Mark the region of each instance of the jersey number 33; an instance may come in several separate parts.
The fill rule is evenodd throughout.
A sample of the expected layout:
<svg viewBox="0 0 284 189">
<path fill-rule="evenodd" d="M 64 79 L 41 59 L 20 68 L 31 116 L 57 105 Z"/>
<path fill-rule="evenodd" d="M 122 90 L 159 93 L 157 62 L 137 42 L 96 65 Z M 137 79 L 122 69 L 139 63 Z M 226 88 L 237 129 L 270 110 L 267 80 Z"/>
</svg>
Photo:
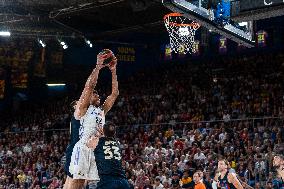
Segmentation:
<svg viewBox="0 0 284 189">
<path fill-rule="evenodd" d="M 118 147 L 114 146 L 103 146 L 104 153 L 105 155 L 105 159 L 108 160 L 114 159 L 119 160 L 121 160 L 121 155 Z"/>
</svg>

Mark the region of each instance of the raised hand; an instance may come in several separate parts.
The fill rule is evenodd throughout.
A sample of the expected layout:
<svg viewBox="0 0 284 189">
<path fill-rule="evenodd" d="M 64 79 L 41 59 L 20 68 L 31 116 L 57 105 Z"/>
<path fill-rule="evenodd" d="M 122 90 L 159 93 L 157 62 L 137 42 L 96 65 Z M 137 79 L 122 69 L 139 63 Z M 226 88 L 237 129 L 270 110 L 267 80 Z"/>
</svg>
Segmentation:
<svg viewBox="0 0 284 189">
<path fill-rule="evenodd" d="M 107 65 L 111 71 L 116 70 L 117 63 L 117 59 L 114 55 L 113 61 Z"/>
<path fill-rule="evenodd" d="M 104 66 L 104 61 L 114 55 L 113 54 L 111 51 L 108 53 L 99 53 L 97 56 L 97 63 L 96 68 L 99 69 L 100 69 L 106 66 L 105 64 Z"/>
</svg>

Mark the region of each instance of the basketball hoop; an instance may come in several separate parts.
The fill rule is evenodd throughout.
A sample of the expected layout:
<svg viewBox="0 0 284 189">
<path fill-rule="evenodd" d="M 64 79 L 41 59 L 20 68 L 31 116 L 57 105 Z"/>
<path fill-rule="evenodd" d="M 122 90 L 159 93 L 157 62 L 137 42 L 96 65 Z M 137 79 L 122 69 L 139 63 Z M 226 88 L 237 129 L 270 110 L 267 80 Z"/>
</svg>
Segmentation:
<svg viewBox="0 0 284 189">
<path fill-rule="evenodd" d="M 182 14 L 178 13 L 171 13 L 164 16 L 164 22 L 170 37 L 170 43 L 172 50 L 176 53 L 183 52 L 184 54 L 193 52 L 195 39 L 195 34 L 196 30 L 201 26 L 199 24 L 182 16 Z"/>
</svg>

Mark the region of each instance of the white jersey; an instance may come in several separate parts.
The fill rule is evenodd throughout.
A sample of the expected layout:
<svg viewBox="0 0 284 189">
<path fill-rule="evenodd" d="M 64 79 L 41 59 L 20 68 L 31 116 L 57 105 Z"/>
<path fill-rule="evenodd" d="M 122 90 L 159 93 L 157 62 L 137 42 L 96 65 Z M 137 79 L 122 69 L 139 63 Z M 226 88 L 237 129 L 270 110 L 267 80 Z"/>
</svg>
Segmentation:
<svg viewBox="0 0 284 189">
<path fill-rule="evenodd" d="M 92 105 L 90 105 L 85 114 L 82 118 L 81 116 L 80 122 L 81 124 L 79 132 L 80 142 L 83 142 L 81 143 L 86 144 L 90 137 L 97 132 L 98 128 L 102 128 L 105 123 L 105 116 L 104 112 L 100 107 L 96 107 Z"/>
<path fill-rule="evenodd" d="M 84 116 L 80 118 L 81 127 L 80 125 L 79 135 L 80 139 L 74 146 L 71 158 L 71 162 L 69 168 L 69 172 L 73 175 L 73 179 L 99 180 L 99 177 L 95 160 L 95 155 L 94 157 L 93 149 L 87 147 L 86 144 L 92 135 L 96 134 L 98 128 L 102 128 L 105 123 L 105 116 L 104 111 L 100 108 L 91 105 L 87 110 Z"/>
</svg>

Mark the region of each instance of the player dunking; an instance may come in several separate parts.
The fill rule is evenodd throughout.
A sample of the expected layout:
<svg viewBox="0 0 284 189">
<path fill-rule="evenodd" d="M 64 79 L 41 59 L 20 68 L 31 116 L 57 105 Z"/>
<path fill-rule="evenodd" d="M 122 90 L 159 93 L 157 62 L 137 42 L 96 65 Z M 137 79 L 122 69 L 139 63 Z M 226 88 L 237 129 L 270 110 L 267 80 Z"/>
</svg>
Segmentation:
<svg viewBox="0 0 284 189">
<path fill-rule="evenodd" d="M 273 189 L 284 189 L 284 155 L 282 154 L 278 154 L 280 155 L 275 155 L 273 161 L 273 167 L 276 169 L 277 173 L 277 177 L 273 182 Z"/>
<path fill-rule="evenodd" d="M 125 175 L 125 172 L 122 166 L 121 151 L 119 146 L 119 142 L 115 140 L 115 134 L 116 128 L 114 124 L 108 121 L 103 127 L 104 137 L 97 139 L 96 143 L 96 147 L 94 151 L 95 158 L 100 179 L 96 189 L 130 189 L 129 185 Z"/>
<path fill-rule="evenodd" d="M 77 120 L 80 120 L 81 125 L 80 132 L 80 139 L 75 145 L 72 153 L 70 167 L 69 165 L 69 170 L 73 177 L 72 184 L 69 185 L 68 189 L 77 189 L 81 188 L 84 184 L 85 180 L 99 180 L 95 158 L 93 154 L 93 149 L 91 149 L 92 146 L 87 144 L 90 140 L 91 136 L 99 137 L 105 122 L 105 117 L 106 113 L 110 110 L 114 103 L 119 93 L 118 88 L 118 84 L 116 72 L 117 59 L 110 50 L 105 50 L 105 53 L 99 53 L 97 56 L 97 64 L 95 68 L 89 77 L 85 85 L 84 89 L 76 107 L 74 115 Z M 97 83 L 98 76 L 101 69 L 107 65 L 111 71 L 112 75 L 112 92 L 110 96 L 109 95 L 101 107 L 100 105 L 100 99 L 98 93 L 94 89 Z M 110 58 L 113 60 L 108 64 L 104 66 L 104 62 Z"/>
<path fill-rule="evenodd" d="M 233 173 L 229 173 L 228 167 L 229 169 L 229 163 L 224 159 L 220 159 L 218 162 L 218 172 L 219 170 L 218 184 L 217 184 L 219 188 L 224 189 L 230 188 L 231 189 L 243 189 L 243 187 L 242 185 L 235 174 Z"/>
</svg>

